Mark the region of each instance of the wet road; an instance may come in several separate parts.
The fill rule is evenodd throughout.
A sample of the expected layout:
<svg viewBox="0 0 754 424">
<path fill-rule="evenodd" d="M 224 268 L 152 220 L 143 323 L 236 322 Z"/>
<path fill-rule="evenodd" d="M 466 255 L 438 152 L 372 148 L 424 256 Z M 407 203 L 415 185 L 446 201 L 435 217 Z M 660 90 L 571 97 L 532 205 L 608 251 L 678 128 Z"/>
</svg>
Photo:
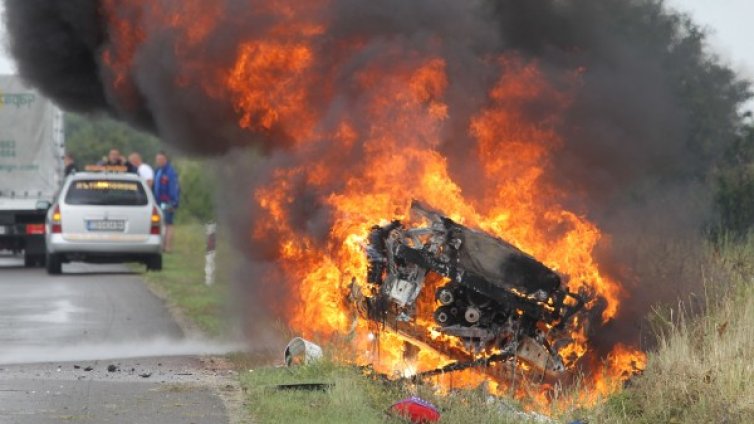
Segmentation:
<svg viewBox="0 0 754 424">
<path fill-rule="evenodd" d="M 228 423 L 225 405 L 219 394 L 227 379 L 207 370 L 194 354 L 209 353 L 216 348 L 196 341 L 187 341 L 163 304 L 146 289 L 139 276 L 120 266 L 66 265 L 63 276 L 50 277 L 42 270 L 26 270 L 19 259 L 0 257 L 0 423 L 43 424 L 63 422 L 145 424 Z"/>
</svg>

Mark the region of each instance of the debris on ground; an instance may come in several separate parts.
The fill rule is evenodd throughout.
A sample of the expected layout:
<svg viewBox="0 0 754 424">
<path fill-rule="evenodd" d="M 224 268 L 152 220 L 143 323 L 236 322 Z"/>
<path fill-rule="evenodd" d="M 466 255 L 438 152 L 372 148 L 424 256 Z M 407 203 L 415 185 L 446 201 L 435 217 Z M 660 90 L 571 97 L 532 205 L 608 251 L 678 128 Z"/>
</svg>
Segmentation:
<svg viewBox="0 0 754 424">
<path fill-rule="evenodd" d="M 94 368 L 90 366 L 86 366 L 88 367 L 84 368 L 84 371 L 89 372 L 94 370 Z"/>
<path fill-rule="evenodd" d="M 321 347 L 311 342 L 299 337 L 295 337 L 286 347 L 284 354 L 285 365 L 289 367 L 294 365 L 309 364 L 317 361 L 321 359 L 323 355 L 323 351 Z"/>
<path fill-rule="evenodd" d="M 139 375 L 142 378 L 148 378 L 152 376 L 152 373 L 150 372 L 146 373 L 143 373 Z"/>
<path fill-rule="evenodd" d="M 112 364 L 107 367 L 107 371 L 111 373 L 118 371 L 118 367 L 116 365 Z"/>
<path fill-rule="evenodd" d="M 293 391 L 297 390 L 308 391 L 326 391 L 335 386 L 333 384 L 323 383 L 308 383 L 306 384 L 290 384 L 280 385 L 276 386 L 277 389 L 283 391 Z"/>
<path fill-rule="evenodd" d="M 518 407 L 499 398 L 491 396 L 487 400 L 487 404 L 497 404 L 501 413 L 505 414 L 509 414 L 526 422 L 530 422 L 544 424 L 554 424 L 557 422 L 545 415 L 535 412 L 524 412 Z"/>
<path fill-rule="evenodd" d="M 412 397 L 398 402 L 391 406 L 389 410 L 393 415 L 406 419 L 413 424 L 421 424 L 434 423 L 439 421 L 441 416 L 436 407 L 430 403 L 418 397 Z"/>
</svg>

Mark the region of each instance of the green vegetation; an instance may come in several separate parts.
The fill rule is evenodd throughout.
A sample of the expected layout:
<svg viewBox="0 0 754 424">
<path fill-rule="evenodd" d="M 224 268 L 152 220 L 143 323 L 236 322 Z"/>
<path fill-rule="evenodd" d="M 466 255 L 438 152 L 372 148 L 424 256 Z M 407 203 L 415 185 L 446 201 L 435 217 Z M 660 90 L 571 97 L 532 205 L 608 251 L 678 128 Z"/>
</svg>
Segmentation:
<svg viewBox="0 0 754 424">
<path fill-rule="evenodd" d="M 247 390 L 250 410 L 256 421 L 261 424 L 292 423 L 358 423 L 362 424 L 377 423 L 405 423 L 406 421 L 390 416 L 387 412 L 391 405 L 410 396 L 417 395 L 433 403 L 442 413 L 442 423 L 527 423 L 525 419 L 511 416 L 500 403 L 489 402 L 488 396 L 482 391 L 459 392 L 444 396 L 437 396 L 425 388 L 400 387 L 383 383 L 367 376 L 358 368 L 338 365 L 328 361 L 295 368 L 267 368 L 245 372 L 241 377 L 242 386 Z M 278 390 L 277 385 L 306 384 L 331 384 L 329 389 L 323 391 L 291 390 Z"/>
<path fill-rule="evenodd" d="M 70 113 L 65 116 L 66 150 L 75 156 L 77 164 L 81 167 L 99 162 L 113 148 L 119 149 L 124 156 L 134 152 L 139 152 L 146 163 L 152 163 L 156 154 L 161 148 L 160 144 L 158 139 L 145 133 L 137 131 L 125 124 L 104 116 L 84 116 Z"/>
<path fill-rule="evenodd" d="M 624 391 L 612 397 L 604 404 L 587 414 L 594 423 L 735 423 L 754 422 L 754 353 L 754 240 L 750 239 L 746 244 L 726 244 L 713 254 L 717 269 L 710 269 L 706 274 L 707 295 L 701 307 L 703 311 L 695 315 L 695 311 L 681 308 L 674 313 L 664 312 L 652 319 L 659 335 L 659 345 L 656 352 L 651 353 L 647 370 Z"/>
<path fill-rule="evenodd" d="M 213 174 L 205 161 L 185 159 L 178 158 L 174 163 L 176 170 L 179 175 L 181 186 L 181 204 L 176 217 L 179 223 L 196 221 L 205 223 L 214 221 L 214 188 L 216 184 Z"/>
<path fill-rule="evenodd" d="M 204 272 L 206 241 L 204 225 L 194 222 L 176 225 L 174 252 L 164 255 L 164 267 L 162 272 L 145 274 L 148 284 L 157 292 L 166 298 L 169 305 L 178 309 L 180 313 L 192 322 L 203 332 L 210 336 L 217 337 L 224 335 L 228 330 L 228 323 L 225 308 L 227 304 L 228 278 L 227 274 L 228 264 L 221 262 L 228 256 L 228 247 L 220 242 L 218 246 L 218 272 L 215 285 L 209 286 L 205 285 Z"/>
<path fill-rule="evenodd" d="M 718 180 L 717 203 L 719 211 L 720 227 L 736 235 L 741 236 L 754 229 L 754 125 L 745 128 L 737 142 L 730 148 L 726 157 L 726 164 L 719 173 Z"/>
</svg>

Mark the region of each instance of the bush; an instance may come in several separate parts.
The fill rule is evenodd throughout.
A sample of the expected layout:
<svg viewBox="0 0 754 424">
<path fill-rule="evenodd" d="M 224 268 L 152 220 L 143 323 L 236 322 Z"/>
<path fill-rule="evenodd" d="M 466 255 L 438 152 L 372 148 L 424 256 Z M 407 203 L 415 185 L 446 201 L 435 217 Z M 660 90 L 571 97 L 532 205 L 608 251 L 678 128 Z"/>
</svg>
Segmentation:
<svg viewBox="0 0 754 424">
<path fill-rule="evenodd" d="M 180 222 L 198 221 L 205 223 L 215 220 L 214 201 L 214 197 L 216 181 L 213 175 L 214 174 L 207 163 L 200 161 L 184 159 L 179 159 L 174 164 L 179 175 L 181 186 L 181 205 L 177 217 Z"/>
<path fill-rule="evenodd" d="M 730 232 L 737 236 L 744 236 L 754 228 L 754 127 L 750 126 L 745 130 L 740 138 L 728 151 L 726 165 L 719 175 L 717 195 L 716 199 L 720 220 L 720 225 L 722 232 Z"/>
</svg>

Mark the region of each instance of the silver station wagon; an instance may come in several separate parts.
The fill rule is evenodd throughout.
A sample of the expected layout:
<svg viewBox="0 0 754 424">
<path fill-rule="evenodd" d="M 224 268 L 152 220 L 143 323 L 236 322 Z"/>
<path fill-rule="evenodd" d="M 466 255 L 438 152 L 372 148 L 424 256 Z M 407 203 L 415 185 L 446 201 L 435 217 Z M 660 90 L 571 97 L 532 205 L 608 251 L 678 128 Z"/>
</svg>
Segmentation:
<svg viewBox="0 0 754 424">
<path fill-rule="evenodd" d="M 47 270 L 49 274 L 61 274 L 63 262 L 113 263 L 137 262 L 146 264 L 148 270 L 157 271 L 162 270 L 162 256 L 164 227 L 162 211 L 157 207 L 154 197 L 145 182 L 134 174 L 103 172 L 87 172 L 74 174 L 66 181 L 55 203 L 50 209 L 46 219 Z"/>
</svg>

